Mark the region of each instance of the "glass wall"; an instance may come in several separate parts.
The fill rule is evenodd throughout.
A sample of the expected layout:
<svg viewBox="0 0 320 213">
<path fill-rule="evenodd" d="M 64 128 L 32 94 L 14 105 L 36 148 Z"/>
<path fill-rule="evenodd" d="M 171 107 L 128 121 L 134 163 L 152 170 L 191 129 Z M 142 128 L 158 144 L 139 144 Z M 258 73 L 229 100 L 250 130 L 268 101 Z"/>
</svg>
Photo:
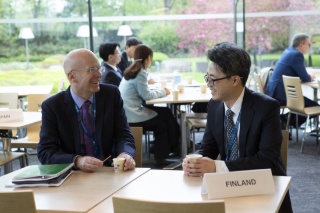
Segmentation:
<svg viewBox="0 0 320 213">
<path fill-rule="evenodd" d="M 234 42 L 234 5 L 237 0 L 178 0 L 92 0 L 93 27 L 97 30 L 97 35 L 93 38 L 95 54 L 103 41 L 116 41 L 120 43 L 123 50 L 125 37 L 116 35 L 121 25 L 129 25 L 135 37 L 139 37 L 142 41 L 152 47 L 156 53 L 156 60 L 161 61 L 164 57 L 173 58 L 194 59 L 205 61 L 205 52 L 217 42 L 226 41 Z M 50 66 L 60 60 L 69 51 L 76 48 L 88 47 L 88 37 L 77 37 L 77 32 L 80 26 L 88 24 L 88 5 L 86 0 L 0 0 L 0 33 L 1 37 L 0 44 L 1 51 L 0 56 L 0 63 L 15 62 L 26 62 L 26 52 L 25 39 L 18 37 L 20 30 L 25 27 L 31 28 L 34 34 L 34 39 L 28 39 L 28 47 L 30 63 L 45 62 Z M 318 24 L 320 17 L 320 3 L 316 0 L 280 0 L 276 1 L 270 0 L 262 1 L 246 0 L 245 5 L 245 26 L 246 30 L 245 45 L 246 49 L 252 54 L 254 62 L 258 65 L 264 66 L 263 61 L 276 60 L 281 52 L 290 44 L 290 40 L 295 33 L 304 32 L 314 36 L 320 34 Z M 313 56 L 320 53 L 319 41 L 313 44 Z M 313 66 L 320 66 L 320 60 L 316 56 L 313 60 Z"/>
</svg>

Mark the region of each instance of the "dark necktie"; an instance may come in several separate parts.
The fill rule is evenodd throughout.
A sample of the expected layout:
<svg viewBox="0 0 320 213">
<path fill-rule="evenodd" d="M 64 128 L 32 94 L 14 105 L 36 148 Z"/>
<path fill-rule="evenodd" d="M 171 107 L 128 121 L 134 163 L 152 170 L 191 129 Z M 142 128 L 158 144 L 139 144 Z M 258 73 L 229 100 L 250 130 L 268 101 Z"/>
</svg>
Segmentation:
<svg viewBox="0 0 320 213">
<path fill-rule="evenodd" d="M 90 108 L 91 102 L 87 100 L 84 103 L 82 106 L 82 117 L 83 123 L 88 133 L 93 137 L 93 131 L 92 125 L 93 118 L 92 120 L 92 115 L 90 112 Z M 84 136 L 84 140 L 86 152 L 86 155 L 93 156 L 94 156 L 94 147 L 93 143 L 86 133 L 86 132 L 83 128 Z"/>
<path fill-rule="evenodd" d="M 227 146 L 229 150 L 229 144 L 233 142 L 233 143 L 230 154 L 229 159 L 230 160 L 234 160 L 238 159 L 238 149 L 237 136 L 237 132 L 236 132 L 234 137 L 234 141 L 230 141 L 231 139 L 232 133 L 235 125 L 233 121 L 233 116 L 234 112 L 232 110 L 228 109 L 226 113 L 226 129 L 228 142 Z"/>
</svg>

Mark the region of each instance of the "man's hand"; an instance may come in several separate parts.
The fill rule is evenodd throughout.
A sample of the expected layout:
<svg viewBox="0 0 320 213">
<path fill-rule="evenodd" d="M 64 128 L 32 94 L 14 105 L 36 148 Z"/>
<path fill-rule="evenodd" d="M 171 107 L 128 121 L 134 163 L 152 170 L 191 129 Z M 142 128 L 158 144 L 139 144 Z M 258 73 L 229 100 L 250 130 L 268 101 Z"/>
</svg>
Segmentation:
<svg viewBox="0 0 320 213">
<path fill-rule="evenodd" d="M 121 153 L 117 158 L 125 158 L 124 169 L 125 171 L 128 170 L 134 169 L 136 164 L 134 160 L 129 154 L 125 153 Z"/>
<path fill-rule="evenodd" d="M 153 79 L 151 77 L 148 81 L 148 84 L 152 85 L 150 84 L 155 84 L 157 82 Z"/>
<path fill-rule="evenodd" d="M 97 169 L 103 166 L 103 162 L 100 160 L 96 158 L 89 156 L 78 156 L 75 161 L 76 167 L 82 171 L 89 172 L 93 172 Z"/>
<path fill-rule="evenodd" d="M 166 95 L 169 95 L 170 94 L 170 90 L 168 88 L 164 88 L 164 89 L 166 93 Z"/>
<path fill-rule="evenodd" d="M 184 172 L 187 176 L 199 177 L 204 175 L 204 173 L 209 173 L 216 172 L 215 161 L 207 157 L 202 157 L 204 158 L 197 158 L 199 159 L 193 158 L 185 158 L 182 165 Z"/>
</svg>

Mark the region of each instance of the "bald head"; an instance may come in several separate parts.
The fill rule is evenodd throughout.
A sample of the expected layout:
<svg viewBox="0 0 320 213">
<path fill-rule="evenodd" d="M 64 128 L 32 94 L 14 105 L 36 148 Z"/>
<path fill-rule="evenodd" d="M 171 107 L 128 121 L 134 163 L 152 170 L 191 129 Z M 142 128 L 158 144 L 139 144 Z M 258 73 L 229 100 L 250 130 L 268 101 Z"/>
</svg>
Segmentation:
<svg viewBox="0 0 320 213">
<path fill-rule="evenodd" d="M 66 76 L 71 70 L 86 69 L 88 65 L 88 62 L 97 61 L 95 62 L 99 63 L 98 60 L 94 54 L 94 53 L 87 49 L 81 48 L 83 49 L 77 49 L 70 51 L 66 56 L 63 65 L 63 66 Z"/>
</svg>

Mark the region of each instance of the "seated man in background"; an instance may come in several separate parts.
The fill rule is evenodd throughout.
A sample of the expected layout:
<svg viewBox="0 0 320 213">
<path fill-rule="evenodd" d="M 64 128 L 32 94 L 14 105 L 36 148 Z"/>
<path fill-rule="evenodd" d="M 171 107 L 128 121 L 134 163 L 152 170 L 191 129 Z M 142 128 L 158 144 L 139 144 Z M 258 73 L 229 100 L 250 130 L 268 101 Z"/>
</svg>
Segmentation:
<svg viewBox="0 0 320 213">
<path fill-rule="evenodd" d="M 105 71 L 102 75 L 102 77 L 100 81 L 100 83 L 107 84 L 112 84 L 118 87 L 122 79 L 122 72 L 117 66 L 121 59 L 120 53 L 121 54 L 119 47 L 121 46 L 117 43 L 113 42 L 106 42 L 102 44 L 101 43 L 99 50 L 99 54 L 102 59 L 103 59 L 103 63 L 102 61 L 100 65 L 105 67 Z"/>
<path fill-rule="evenodd" d="M 200 148 L 195 152 L 203 155 L 205 157 L 198 159 L 184 159 L 183 164 L 183 169 L 186 175 L 191 176 L 202 176 L 206 173 L 221 172 L 262 169 L 271 169 L 273 175 L 278 175 L 285 176 L 286 174 L 280 154 L 282 139 L 279 114 L 280 106 L 277 101 L 263 94 L 254 92 L 245 87 L 246 82 L 248 78 L 251 64 L 250 57 L 244 50 L 231 43 L 224 42 L 216 45 L 208 51 L 208 58 L 212 62 L 205 77 L 207 84 L 211 91 L 212 97 L 208 105 L 207 125 L 204 134 Z M 282 212 L 292 212 L 291 202 L 288 192 L 279 211 Z M 221 160 L 215 160 L 220 153 Z"/>
<path fill-rule="evenodd" d="M 270 96 L 276 99 L 282 106 L 286 105 L 286 97 L 284 85 L 282 77 L 283 75 L 295 77 L 300 77 L 302 82 L 309 82 L 316 78 L 314 75 L 309 75 L 307 72 L 304 61 L 304 57 L 303 54 L 308 54 L 311 44 L 310 39 L 308 35 L 300 33 L 295 35 L 292 40 L 292 45 L 287 48 L 282 54 L 280 59 L 276 64 L 270 79 L 268 82 L 267 87 L 265 93 Z M 316 102 L 305 97 L 304 96 L 305 107 L 318 106 Z M 306 117 L 302 116 L 299 116 L 298 121 L 299 126 L 306 121 Z M 291 116 L 290 125 L 296 126 L 296 116 Z M 282 122 L 286 124 L 286 117 L 282 117 Z"/>
<path fill-rule="evenodd" d="M 125 170 L 132 169 L 136 166 L 133 157 L 135 154 L 135 147 L 134 140 L 129 128 L 122 101 L 118 88 L 112 85 L 98 85 L 105 67 L 99 67 L 99 63 L 95 55 L 90 51 L 86 49 L 77 49 L 68 53 L 63 64 L 64 70 L 68 78 L 70 85 L 68 89 L 53 96 L 42 103 L 42 124 L 40 134 L 40 141 L 37 148 L 39 161 L 43 164 L 51 164 L 74 163 L 75 168 L 88 172 L 91 172 L 104 165 L 102 160 L 111 155 L 125 158 Z M 112 163 L 112 157 L 104 163 L 109 167 Z"/>
<path fill-rule="evenodd" d="M 135 37 L 131 37 L 127 40 L 126 44 L 125 49 L 121 54 L 121 60 L 118 64 L 117 66 L 122 72 L 123 73 L 127 67 L 129 67 L 132 63 L 131 58 L 132 60 L 134 56 L 134 52 L 137 46 L 137 45 L 142 44 L 141 40 Z"/>
</svg>

